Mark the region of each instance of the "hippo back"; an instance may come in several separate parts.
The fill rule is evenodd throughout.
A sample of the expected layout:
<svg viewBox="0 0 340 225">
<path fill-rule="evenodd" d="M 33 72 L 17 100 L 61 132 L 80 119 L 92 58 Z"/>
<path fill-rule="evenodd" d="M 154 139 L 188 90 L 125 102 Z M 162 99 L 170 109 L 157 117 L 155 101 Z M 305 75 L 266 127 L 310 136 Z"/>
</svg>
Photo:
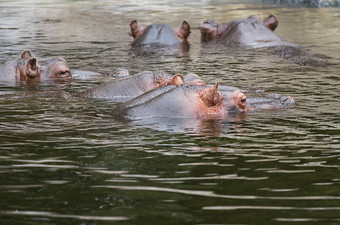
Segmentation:
<svg viewBox="0 0 340 225">
<path fill-rule="evenodd" d="M 156 87 L 158 81 L 164 78 L 171 78 L 171 75 L 161 71 L 158 72 L 144 71 L 135 75 L 118 79 L 112 82 L 107 83 L 93 88 L 88 89 L 77 94 L 78 97 L 94 98 L 113 99 L 119 97 L 134 97 L 142 94 Z"/>
</svg>

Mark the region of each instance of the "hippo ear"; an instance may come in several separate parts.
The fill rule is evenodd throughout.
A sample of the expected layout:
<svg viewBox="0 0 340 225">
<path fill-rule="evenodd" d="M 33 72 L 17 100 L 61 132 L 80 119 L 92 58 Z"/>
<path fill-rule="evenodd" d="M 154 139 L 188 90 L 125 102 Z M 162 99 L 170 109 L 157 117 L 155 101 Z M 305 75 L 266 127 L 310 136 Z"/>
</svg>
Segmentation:
<svg viewBox="0 0 340 225">
<path fill-rule="evenodd" d="M 215 106 L 219 101 L 220 100 L 220 96 L 218 92 L 218 82 L 216 82 L 215 85 L 214 85 L 205 92 L 204 93 L 204 94 L 200 96 L 202 100 L 207 107 Z"/>
<path fill-rule="evenodd" d="M 175 74 L 171 80 L 170 84 L 173 85 L 180 85 L 184 84 L 184 79 L 182 75 L 180 74 L 176 74 L 176 76 Z"/>
<path fill-rule="evenodd" d="M 134 37 L 135 39 L 136 37 L 136 36 L 139 31 L 138 25 L 136 20 L 132 20 L 134 21 L 131 21 L 130 26 L 131 31 L 129 31 L 129 35 Z"/>
<path fill-rule="evenodd" d="M 37 59 L 35 58 L 30 58 L 29 60 L 28 58 L 27 64 L 27 68 L 34 70 L 38 69 L 37 68 Z"/>
<path fill-rule="evenodd" d="M 37 63 L 37 59 L 35 58 L 31 58 L 29 59 L 28 60 L 26 66 L 27 72 L 27 76 L 31 78 L 34 78 L 38 76 L 39 74 L 40 76 L 39 72 L 40 70 Z"/>
<path fill-rule="evenodd" d="M 180 29 L 181 32 L 184 39 L 187 39 L 190 34 L 190 26 L 188 22 L 187 21 L 183 21 L 182 26 Z"/>
<path fill-rule="evenodd" d="M 27 50 L 26 50 L 22 52 L 20 57 L 24 59 L 28 59 L 32 57 L 32 55 L 31 51 Z"/>
<path fill-rule="evenodd" d="M 275 15 L 271 15 L 266 19 L 265 19 L 263 23 L 264 23 L 264 25 L 268 27 L 270 30 L 274 31 L 278 25 L 278 21 L 277 17 L 273 16 Z"/>
<path fill-rule="evenodd" d="M 217 34 L 217 27 L 209 23 L 205 23 L 207 22 L 204 23 L 199 27 L 201 32 L 201 37 L 202 41 L 208 41 L 212 39 L 216 38 Z"/>
</svg>

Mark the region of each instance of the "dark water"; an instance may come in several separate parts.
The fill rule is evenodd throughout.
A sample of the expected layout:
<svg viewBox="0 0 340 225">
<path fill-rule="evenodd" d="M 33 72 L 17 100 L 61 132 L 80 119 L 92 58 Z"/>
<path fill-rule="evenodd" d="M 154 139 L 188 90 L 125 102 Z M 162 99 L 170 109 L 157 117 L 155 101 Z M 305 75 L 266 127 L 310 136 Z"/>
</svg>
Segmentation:
<svg viewBox="0 0 340 225">
<path fill-rule="evenodd" d="M 112 78 L 74 79 L 70 82 L 47 82 L 36 85 L 19 84 L 15 86 L 0 85 L 0 94 L 8 94 L 0 103 L 0 224 L 216 224 L 340 224 L 340 127 L 339 123 L 340 29 L 340 8 L 311 8 L 243 3 L 214 1 L 70 1 L 0 1 L 0 59 L 17 57 L 24 49 L 29 49 L 39 58 L 62 56 L 69 61 L 73 69 L 95 71 L 106 75 L 118 67 L 126 67 L 132 74 L 145 70 L 163 70 L 173 74 L 191 72 L 198 74 L 209 84 L 216 82 L 251 90 L 263 90 L 267 93 L 277 93 L 294 97 L 297 106 L 290 109 L 249 113 L 223 121 L 173 120 L 135 121 L 116 121 L 108 114 L 115 103 L 107 101 L 57 97 L 54 91 L 62 89 L 72 93 L 103 83 Z M 178 27 L 186 19 L 193 29 L 209 18 L 223 22 L 255 15 L 264 18 L 274 13 L 280 20 L 277 32 L 282 38 L 310 49 L 314 54 L 323 54 L 332 65 L 325 67 L 302 67 L 261 51 L 221 50 L 200 44 L 200 30 L 192 29 L 189 50 L 177 49 L 169 53 L 137 56 L 130 50 L 129 23 L 136 18 L 141 26 L 152 23 L 166 23 Z"/>
</svg>

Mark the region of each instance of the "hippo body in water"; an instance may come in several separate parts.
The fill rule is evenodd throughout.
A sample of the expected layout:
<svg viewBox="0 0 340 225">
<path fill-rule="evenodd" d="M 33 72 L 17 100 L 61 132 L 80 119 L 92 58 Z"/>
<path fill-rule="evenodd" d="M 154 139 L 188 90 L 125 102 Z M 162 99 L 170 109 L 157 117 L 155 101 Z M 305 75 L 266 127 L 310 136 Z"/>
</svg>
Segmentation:
<svg viewBox="0 0 340 225">
<path fill-rule="evenodd" d="M 246 111 L 246 96 L 241 91 L 237 90 L 226 96 L 217 91 L 218 85 L 216 84 L 211 87 L 195 85 L 187 85 L 175 86 L 171 85 L 152 90 L 129 101 L 118 106 L 112 110 L 112 114 L 114 117 L 135 118 L 169 117 L 174 118 L 214 118 L 219 119 L 224 118 L 227 113 L 232 111 L 235 112 Z"/>
<path fill-rule="evenodd" d="M 269 95 L 263 97 L 251 97 L 249 100 L 243 92 L 238 89 L 225 90 L 222 92 L 218 90 L 218 83 L 209 87 L 208 86 L 190 85 L 187 84 L 179 86 L 170 85 L 158 88 L 145 93 L 131 100 L 119 105 L 112 110 L 112 115 L 114 118 L 145 119 L 159 117 L 174 118 L 178 119 L 182 118 L 209 119 L 226 119 L 231 116 L 250 111 L 267 110 L 274 110 L 286 108 L 294 106 L 295 101 L 291 96 Z"/>
<path fill-rule="evenodd" d="M 300 65 L 309 65 L 322 66 L 326 65 L 326 61 L 318 57 L 314 56 L 309 52 L 305 50 L 295 43 L 287 42 L 277 35 L 274 31 L 278 25 L 278 20 L 275 16 L 271 15 L 262 22 L 257 16 L 251 16 L 246 19 L 235 20 L 228 23 L 219 24 L 212 20 L 207 20 L 200 26 L 202 42 L 216 42 L 224 45 L 228 47 L 236 47 L 256 49 L 265 49 L 272 53 L 285 59 L 290 60 Z"/>
</svg>

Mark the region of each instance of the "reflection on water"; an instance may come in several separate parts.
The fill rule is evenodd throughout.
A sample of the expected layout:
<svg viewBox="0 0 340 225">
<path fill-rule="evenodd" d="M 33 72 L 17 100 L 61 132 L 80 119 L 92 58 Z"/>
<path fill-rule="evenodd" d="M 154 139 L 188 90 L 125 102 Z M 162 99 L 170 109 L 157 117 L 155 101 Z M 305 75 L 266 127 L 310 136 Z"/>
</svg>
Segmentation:
<svg viewBox="0 0 340 225">
<path fill-rule="evenodd" d="M 20 83 L 15 86 L 0 83 L 0 215 L 2 224 L 66 224 L 193 224 L 336 224 L 340 221 L 339 162 L 340 137 L 339 124 L 339 42 L 340 12 L 337 7 L 309 8 L 269 4 L 258 1 L 166 1 L 161 3 L 153 1 L 29 1 L 0 1 L 0 59 L 13 58 L 28 48 L 40 59 L 62 56 L 69 62 L 77 77 L 67 82 L 53 81 L 31 84 Z M 109 113 L 118 102 L 74 97 L 74 93 L 116 79 L 109 74 L 122 67 L 127 68 L 133 74 L 146 70 L 185 74 L 191 72 L 197 74 L 210 85 L 219 82 L 220 86 L 234 86 L 242 89 L 252 98 L 274 93 L 293 97 L 296 103 L 293 108 L 232 115 L 225 120 L 180 120 L 165 118 L 126 121 L 114 120 Z M 221 49 L 200 43 L 199 25 L 207 19 L 224 22 L 256 15 L 263 19 L 274 13 L 280 21 L 276 31 L 284 40 L 296 43 L 316 54 L 325 55 L 331 64 L 327 67 L 302 67 L 261 51 L 249 51 L 237 49 Z M 186 19 L 193 29 L 189 38 L 190 48 L 156 52 L 158 54 L 134 55 L 129 34 L 129 23 L 136 18 L 141 24 L 166 23 L 174 27 Z"/>
</svg>

